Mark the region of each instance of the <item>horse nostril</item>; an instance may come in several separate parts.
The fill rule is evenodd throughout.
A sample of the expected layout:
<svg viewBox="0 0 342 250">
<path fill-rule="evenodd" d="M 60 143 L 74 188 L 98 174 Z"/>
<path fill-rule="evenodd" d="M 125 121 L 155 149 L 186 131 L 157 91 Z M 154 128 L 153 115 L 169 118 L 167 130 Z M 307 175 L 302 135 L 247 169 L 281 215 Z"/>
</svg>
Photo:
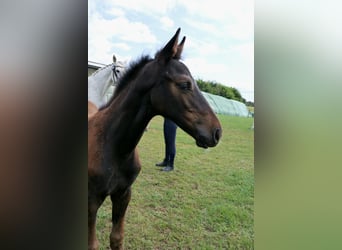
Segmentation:
<svg viewBox="0 0 342 250">
<path fill-rule="evenodd" d="M 219 128 L 215 128 L 213 133 L 213 137 L 214 141 L 216 144 L 218 143 L 222 133 L 222 130 Z"/>
</svg>

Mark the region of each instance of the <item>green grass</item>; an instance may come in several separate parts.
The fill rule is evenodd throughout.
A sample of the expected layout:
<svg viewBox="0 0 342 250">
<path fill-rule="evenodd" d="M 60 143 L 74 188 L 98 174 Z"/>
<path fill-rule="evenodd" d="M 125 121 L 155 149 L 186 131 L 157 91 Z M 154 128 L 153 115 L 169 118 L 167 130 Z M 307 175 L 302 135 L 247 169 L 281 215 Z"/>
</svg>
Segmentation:
<svg viewBox="0 0 342 250">
<path fill-rule="evenodd" d="M 124 243 L 125 249 L 253 249 L 254 233 L 253 227 L 254 193 L 254 131 L 250 129 L 253 119 L 219 115 L 223 130 L 223 137 L 217 147 L 204 150 L 195 146 L 195 140 L 178 128 L 176 141 L 177 151 L 174 171 L 167 173 L 161 172 L 155 163 L 161 161 L 164 155 L 163 129 L 163 118 L 158 116 L 151 121 L 148 132 L 144 134 L 138 146 L 142 169 L 136 181 L 132 187 L 132 198 L 126 213 L 125 226 L 125 238 Z M 109 249 L 109 235 L 111 228 L 111 206 L 110 199 L 106 199 L 98 214 L 97 234 L 100 241 L 101 249 Z"/>
</svg>

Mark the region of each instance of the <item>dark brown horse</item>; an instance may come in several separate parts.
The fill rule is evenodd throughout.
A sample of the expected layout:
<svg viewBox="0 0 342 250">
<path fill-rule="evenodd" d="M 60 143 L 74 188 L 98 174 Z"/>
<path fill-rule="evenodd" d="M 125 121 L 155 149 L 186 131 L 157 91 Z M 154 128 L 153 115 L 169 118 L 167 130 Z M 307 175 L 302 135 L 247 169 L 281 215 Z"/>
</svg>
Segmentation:
<svg viewBox="0 0 342 250">
<path fill-rule="evenodd" d="M 141 168 L 136 147 L 148 123 L 154 116 L 159 115 L 169 118 L 196 140 L 197 145 L 204 148 L 216 146 L 221 136 L 221 126 L 219 121 L 203 96 L 188 69 L 183 63 L 179 61 L 186 37 L 178 45 L 179 28 L 174 36 L 163 49 L 157 52 L 154 59 L 144 56 L 132 64 L 120 81 L 114 95 L 107 105 L 102 108 L 88 119 L 88 249 L 98 249 L 95 228 L 97 210 L 109 194 L 112 204 L 112 230 L 110 236 L 110 243 L 111 249 L 122 249 L 124 233 L 123 229 L 125 212 L 131 197 L 131 187 Z"/>
</svg>

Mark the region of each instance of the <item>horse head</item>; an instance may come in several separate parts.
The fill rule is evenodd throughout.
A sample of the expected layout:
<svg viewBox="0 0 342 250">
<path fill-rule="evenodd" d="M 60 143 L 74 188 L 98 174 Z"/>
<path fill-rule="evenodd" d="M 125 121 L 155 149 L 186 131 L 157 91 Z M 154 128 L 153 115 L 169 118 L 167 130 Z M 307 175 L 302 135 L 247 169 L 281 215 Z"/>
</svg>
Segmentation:
<svg viewBox="0 0 342 250">
<path fill-rule="evenodd" d="M 105 104 L 107 101 L 107 97 L 108 89 L 113 85 L 115 86 L 118 81 L 118 79 L 122 76 L 126 69 L 126 62 L 121 61 L 117 61 L 116 57 L 117 56 L 113 55 L 113 63 L 104 67 L 99 69 L 88 77 L 88 101 L 90 101 L 98 108 Z"/>
<path fill-rule="evenodd" d="M 154 69 L 158 77 L 153 77 L 155 81 L 150 93 L 150 100 L 154 111 L 157 115 L 161 115 L 174 121 L 181 128 L 195 139 L 197 145 L 204 148 L 216 146 L 221 136 L 222 132 L 220 123 L 213 111 L 199 89 L 189 70 L 184 63 L 180 61 L 181 54 L 185 43 L 185 36 L 178 45 L 178 37 L 181 29 L 178 29 L 176 33 L 162 50 L 158 51 L 153 61 L 147 66 Z"/>
</svg>

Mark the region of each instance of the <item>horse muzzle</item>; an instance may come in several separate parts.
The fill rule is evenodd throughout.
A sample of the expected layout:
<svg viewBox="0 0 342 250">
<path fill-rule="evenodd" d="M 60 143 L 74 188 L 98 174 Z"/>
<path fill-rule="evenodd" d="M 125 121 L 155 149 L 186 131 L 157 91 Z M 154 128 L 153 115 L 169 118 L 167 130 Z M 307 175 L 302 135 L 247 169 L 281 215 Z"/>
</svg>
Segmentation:
<svg viewBox="0 0 342 250">
<path fill-rule="evenodd" d="M 218 143 L 222 135 L 222 129 L 220 128 L 214 128 L 208 136 L 203 135 L 199 135 L 196 141 L 197 146 L 204 148 L 213 147 L 215 147 Z"/>
</svg>

